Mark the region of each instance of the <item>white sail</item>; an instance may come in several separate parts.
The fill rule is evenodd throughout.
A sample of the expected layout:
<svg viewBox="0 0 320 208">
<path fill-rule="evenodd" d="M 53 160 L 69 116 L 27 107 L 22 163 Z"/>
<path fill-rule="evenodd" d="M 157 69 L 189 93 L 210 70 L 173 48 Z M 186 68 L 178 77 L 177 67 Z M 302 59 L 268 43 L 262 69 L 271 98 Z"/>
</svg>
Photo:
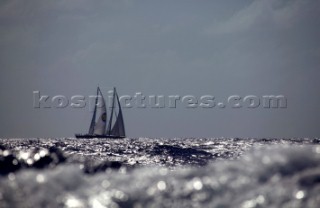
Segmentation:
<svg viewBox="0 0 320 208">
<path fill-rule="evenodd" d="M 120 102 L 118 96 L 116 92 L 115 91 L 115 96 L 114 100 L 116 98 L 117 103 L 118 107 L 118 113 L 116 115 L 116 119 L 111 131 L 111 135 L 120 136 L 125 136 L 125 130 L 123 118 Z"/>
<path fill-rule="evenodd" d="M 108 128 L 105 134 L 117 137 L 125 137 L 125 131 L 123 117 L 120 103 L 118 95 L 115 88 L 113 93 L 111 110 L 110 117 L 108 124 Z"/>
<path fill-rule="evenodd" d="M 97 93 L 96 97 L 95 102 L 94 110 L 91 122 L 89 129 L 89 135 L 93 135 L 96 122 L 95 122 L 96 120 L 97 106 L 99 94 L 99 86 L 97 89 Z"/>
<path fill-rule="evenodd" d="M 106 108 L 105 101 L 100 90 L 99 91 L 101 96 L 100 99 L 101 103 L 101 107 L 97 109 L 97 113 L 98 119 L 94 126 L 94 129 L 93 134 L 99 135 L 103 135 L 105 133 L 106 125 Z"/>
</svg>

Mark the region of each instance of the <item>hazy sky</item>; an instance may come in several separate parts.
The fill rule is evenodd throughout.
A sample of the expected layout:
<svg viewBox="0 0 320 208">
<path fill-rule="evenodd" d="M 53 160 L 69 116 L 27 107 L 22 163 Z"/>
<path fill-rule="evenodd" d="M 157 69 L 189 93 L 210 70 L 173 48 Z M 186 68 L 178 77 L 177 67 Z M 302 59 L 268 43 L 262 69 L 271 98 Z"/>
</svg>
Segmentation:
<svg viewBox="0 0 320 208">
<path fill-rule="evenodd" d="M 67 96 L 78 94 L 88 95 L 94 94 L 99 84 L 104 93 L 116 85 L 120 95 L 132 95 L 136 92 L 141 92 L 146 95 L 212 95 L 222 100 L 231 95 L 284 95 L 287 99 L 287 109 L 245 109 L 218 108 L 204 109 L 200 108 L 188 109 L 181 106 L 175 109 L 142 109 L 132 108 L 123 110 L 128 137 L 319 137 L 320 131 L 320 79 L 320 1 L 314 0 L 220 0 L 216 1 L 206 0 L 159 0 L 112 0 L 59 0 L 55 1 L 43 0 L 1 0 L 0 5 L 0 62 L 1 66 L 0 87 L 0 137 L 63 137 L 72 136 L 76 133 L 87 133 L 92 114 L 86 109 L 73 109 L 69 107 L 62 109 L 33 109 L 33 91 L 38 90 L 43 94 L 52 96 L 60 94 Z"/>
</svg>

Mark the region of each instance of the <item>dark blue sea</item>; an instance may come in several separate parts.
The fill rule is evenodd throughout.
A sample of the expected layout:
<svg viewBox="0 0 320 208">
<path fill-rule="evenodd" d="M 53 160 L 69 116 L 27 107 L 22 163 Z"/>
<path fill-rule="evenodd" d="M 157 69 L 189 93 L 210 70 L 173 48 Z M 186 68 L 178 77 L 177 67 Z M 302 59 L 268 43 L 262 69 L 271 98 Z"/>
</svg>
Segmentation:
<svg viewBox="0 0 320 208">
<path fill-rule="evenodd" d="M 48 207 L 85 208 L 89 207 L 100 208 L 153 208 L 172 207 L 227 208 L 231 207 L 240 208 L 256 208 L 260 207 L 273 208 L 317 208 L 320 204 L 320 139 L 298 138 L 289 139 L 217 138 L 173 138 L 169 139 L 159 138 L 93 139 L 58 138 L 52 139 L 37 138 L 33 139 L 15 139 L 0 139 L 0 208 L 7 208 L 23 207 L 42 208 Z"/>
</svg>

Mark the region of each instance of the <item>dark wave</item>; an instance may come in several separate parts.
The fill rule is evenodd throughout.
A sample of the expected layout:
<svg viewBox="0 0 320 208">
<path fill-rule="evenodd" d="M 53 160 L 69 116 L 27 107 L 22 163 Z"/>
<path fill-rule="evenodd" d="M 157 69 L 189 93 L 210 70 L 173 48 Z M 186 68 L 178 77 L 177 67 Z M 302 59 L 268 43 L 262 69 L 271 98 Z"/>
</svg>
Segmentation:
<svg viewBox="0 0 320 208">
<path fill-rule="evenodd" d="M 120 207 L 206 207 L 210 208 L 219 207 L 317 207 L 320 202 L 319 194 L 320 186 L 320 147 L 318 139 L 215 139 L 201 138 L 179 139 L 156 139 L 141 138 L 137 139 L 112 140 L 40 139 L 0 139 L 0 207 Z"/>
</svg>

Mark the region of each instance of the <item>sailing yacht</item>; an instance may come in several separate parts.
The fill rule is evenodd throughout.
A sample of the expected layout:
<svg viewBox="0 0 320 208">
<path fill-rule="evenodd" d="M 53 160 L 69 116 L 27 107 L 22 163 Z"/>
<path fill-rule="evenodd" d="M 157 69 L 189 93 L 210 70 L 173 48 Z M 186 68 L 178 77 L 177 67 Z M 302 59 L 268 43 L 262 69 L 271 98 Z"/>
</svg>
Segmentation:
<svg viewBox="0 0 320 208">
<path fill-rule="evenodd" d="M 76 138 L 125 138 L 125 130 L 123 117 L 120 103 L 118 95 L 115 87 L 113 90 L 113 94 L 112 99 L 109 120 L 107 114 L 106 102 L 101 91 L 99 87 L 97 89 L 97 95 L 95 101 L 95 105 L 93 114 L 88 134 L 75 134 Z M 101 107 L 97 108 L 98 98 L 102 99 L 101 100 Z"/>
</svg>

